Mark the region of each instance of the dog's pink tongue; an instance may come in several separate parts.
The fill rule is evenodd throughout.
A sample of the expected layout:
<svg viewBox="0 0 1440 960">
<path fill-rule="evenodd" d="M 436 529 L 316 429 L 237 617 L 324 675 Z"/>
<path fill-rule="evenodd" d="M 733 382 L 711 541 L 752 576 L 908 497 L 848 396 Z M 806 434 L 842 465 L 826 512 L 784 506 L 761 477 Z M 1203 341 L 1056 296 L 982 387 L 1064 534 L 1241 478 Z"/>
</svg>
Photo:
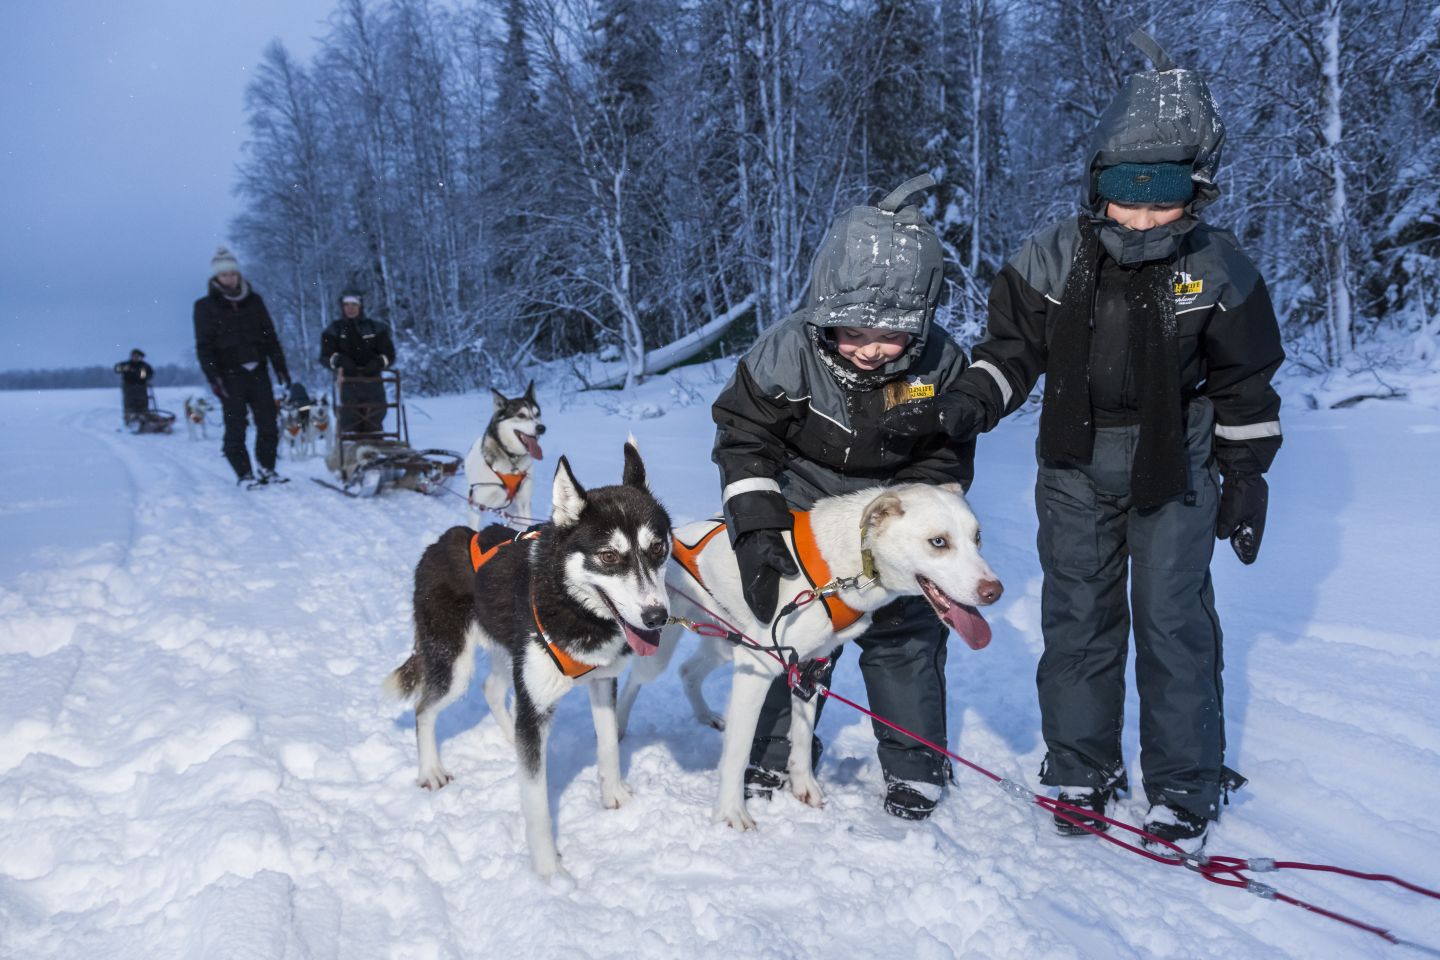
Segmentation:
<svg viewBox="0 0 1440 960">
<path fill-rule="evenodd" d="M 655 654 L 658 650 L 659 631 L 637 631 L 621 618 L 620 623 L 626 640 L 632 651 L 639 656 L 649 656 Z"/>
<path fill-rule="evenodd" d="M 988 645 L 992 638 L 992 632 L 988 623 L 975 607 L 954 603 L 942 616 L 943 621 L 960 635 L 971 648 L 977 650 L 982 649 Z"/>
<path fill-rule="evenodd" d="M 519 438 L 525 447 L 532 459 L 538 461 L 543 459 L 543 453 L 538 441 L 537 437 L 516 431 Z"/>
</svg>

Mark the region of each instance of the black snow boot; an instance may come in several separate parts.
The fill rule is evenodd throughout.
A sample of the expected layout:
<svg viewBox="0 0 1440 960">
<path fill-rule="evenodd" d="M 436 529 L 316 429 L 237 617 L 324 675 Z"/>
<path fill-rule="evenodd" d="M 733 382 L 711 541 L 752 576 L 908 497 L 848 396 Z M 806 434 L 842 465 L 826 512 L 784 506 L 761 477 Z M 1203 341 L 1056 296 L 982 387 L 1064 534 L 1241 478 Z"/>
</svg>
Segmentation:
<svg viewBox="0 0 1440 960">
<path fill-rule="evenodd" d="M 942 785 L 892 778 L 887 775 L 886 780 L 887 791 L 884 802 L 884 808 L 887 813 L 898 818 L 915 821 L 922 821 L 928 819 L 935 809 L 943 791 Z"/>
<path fill-rule="evenodd" d="M 1114 786 L 1107 788 L 1077 787 L 1060 787 L 1057 799 L 1062 803 L 1089 811 L 1098 816 L 1105 816 L 1108 805 L 1116 793 Z M 1053 817 L 1056 830 L 1061 836 L 1086 836 L 1092 834 L 1082 826 L 1062 816 L 1057 812 Z M 1109 830 L 1109 825 L 1101 820 L 1069 810 L 1061 810 L 1065 815 L 1096 830 L 1103 832 Z"/>
<path fill-rule="evenodd" d="M 236 484 L 246 489 L 254 489 L 264 484 L 262 479 L 257 478 L 255 474 L 247 472 L 237 478 Z"/>
<path fill-rule="evenodd" d="M 288 478 L 281 476 L 272 468 L 261 467 L 259 474 L 259 482 L 263 484 L 279 484 L 289 482 Z"/>
<path fill-rule="evenodd" d="M 1173 844 L 1186 854 L 1199 854 L 1204 848 L 1211 821 L 1178 807 L 1165 804 L 1156 804 L 1151 806 L 1143 825 L 1146 832 Z M 1149 851 L 1161 856 L 1175 858 L 1175 851 L 1159 843 L 1146 839 L 1141 844 Z"/>
<path fill-rule="evenodd" d="M 788 782 L 788 777 L 781 771 L 751 764 L 746 768 L 744 779 L 744 795 L 746 799 L 771 800 L 775 791 L 783 788 Z"/>
</svg>

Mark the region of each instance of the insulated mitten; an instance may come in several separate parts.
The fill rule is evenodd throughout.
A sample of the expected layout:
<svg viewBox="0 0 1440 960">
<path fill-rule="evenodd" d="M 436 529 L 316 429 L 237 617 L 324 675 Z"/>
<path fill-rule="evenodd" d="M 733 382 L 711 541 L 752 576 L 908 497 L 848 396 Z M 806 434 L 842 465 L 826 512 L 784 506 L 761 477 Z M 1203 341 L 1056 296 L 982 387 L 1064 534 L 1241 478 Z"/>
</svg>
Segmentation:
<svg viewBox="0 0 1440 960">
<path fill-rule="evenodd" d="M 380 355 L 375 355 L 360 368 L 362 373 L 367 376 L 377 376 L 384 368 L 384 358 Z"/>
<path fill-rule="evenodd" d="M 979 431 L 981 412 L 977 402 L 964 394 L 947 393 L 936 397 L 910 401 L 898 404 L 883 413 L 877 423 L 879 430 L 886 435 L 913 438 L 942 434 L 960 442 L 972 440 Z"/>
<path fill-rule="evenodd" d="M 332 367 L 348 377 L 352 377 L 358 375 L 359 369 L 354 361 L 347 356 L 342 354 L 337 354 L 332 357 Z"/>
<path fill-rule="evenodd" d="M 779 583 L 782 576 L 794 576 L 798 574 L 798 568 L 783 538 L 782 531 L 774 529 L 759 529 L 742 535 L 735 543 L 734 549 L 741 578 L 743 595 L 752 612 L 763 623 L 769 623 L 773 617 L 777 606 Z"/>
<path fill-rule="evenodd" d="M 1261 473 L 1235 472 L 1224 476 L 1216 530 L 1217 539 L 1229 539 L 1238 558 L 1246 565 L 1254 563 L 1258 555 L 1264 530 L 1268 503 L 1268 485 Z"/>
</svg>

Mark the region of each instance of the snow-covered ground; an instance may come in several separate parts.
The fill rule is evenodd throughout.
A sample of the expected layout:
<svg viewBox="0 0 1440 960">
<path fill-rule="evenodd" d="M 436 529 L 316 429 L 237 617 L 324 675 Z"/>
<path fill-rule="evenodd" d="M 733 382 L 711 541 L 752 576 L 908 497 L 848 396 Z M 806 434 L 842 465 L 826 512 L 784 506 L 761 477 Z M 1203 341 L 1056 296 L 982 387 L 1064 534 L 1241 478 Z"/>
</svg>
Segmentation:
<svg viewBox="0 0 1440 960">
<path fill-rule="evenodd" d="M 587 699 L 577 692 L 562 704 L 549 760 L 560 847 L 577 886 L 549 888 L 529 872 L 511 753 L 476 688 L 440 718 L 441 745 L 456 782 L 434 795 L 416 788 L 412 714 L 381 695 L 380 681 L 410 647 L 410 573 L 424 545 L 464 515 L 460 498 L 401 493 L 355 502 L 303 480 L 324 473 L 319 459 L 280 466 L 298 482 L 250 493 L 236 489 L 218 441 L 117 433 L 119 392 L 0 393 L 0 957 L 11 958 L 729 957 L 1126 958 L 1401 956 L 1407 951 L 1303 911 L 1211 885 L 1184 869 L 1158 867 L 1093 840 L 1065 840 L 987 781 L 965 771 L 932 821 L 910 825 L 883 815 L 871 732 L 855 713 L 832 703 L 821 725 L 827 808 L 812 811 L 786 795 L 756 807 L 761 830 L 744 835 L 709 822 L 720 736 L 694 724 L 673 673 L 644 692 L 621 752 L 635 801 L 617 812 L 600 809 Z M 1344 410 L 1307 410 L 1290 384 L 1285 447 L 1272 474 L 1271 518 L 1259 564 L 1245 569 L 1222 544 L 1214 568 L 1226 641 L 1230 763 L 1250 779 L 1212 835 L 1211 852 L 1340 863 L 1440 887 L 1440 722 L 1435 585 L 1440 566 L 1440 512 L 1434 508 L 1440 420 L 1432 404 L 1368 401 Z M 1032 673 L 1041 647 L 1032 497 L 1034 420 L 1021 414 L 981 442 L 973 502 L 985 525 L 987 556 L 1008 587 L 991 616 L 996 641 L 979 653 L 953 643 L 948 664 L 952 745 L 998 773 L 1033 784 L 1042 752 Z M 710 514 L 717 504 L 708 407 L 719 377 L 660 378 L 630 395 L 546 395 L 545 477 L 535 508 L 547 507 L 549 466 L 564 452 L 588 486 L 617 481 L 626 432 L 638 436 L 656 489 L 678 522 Z M 1262 879 L 1425 944 L 1440 945 L 1440 904 L 1375 884 L 1279 873 Z M 416 445 L 466 449 L 489 414 L 488 394 L 415 401 L 410 417 Z M 837 691 L 864 700 L 853 653 L 838 669 Z M 723 703 L 728 674 L 711 678 L 711 702 Z M 1139 780 L 1136 734 L 1127 737 L 1132 780 Z M 179 410 L 184 391 L 162 391 L 161 406 Z M 1138 819 L 1145 807 L 1132 798 L 1121 813 Z"/>
</svg>

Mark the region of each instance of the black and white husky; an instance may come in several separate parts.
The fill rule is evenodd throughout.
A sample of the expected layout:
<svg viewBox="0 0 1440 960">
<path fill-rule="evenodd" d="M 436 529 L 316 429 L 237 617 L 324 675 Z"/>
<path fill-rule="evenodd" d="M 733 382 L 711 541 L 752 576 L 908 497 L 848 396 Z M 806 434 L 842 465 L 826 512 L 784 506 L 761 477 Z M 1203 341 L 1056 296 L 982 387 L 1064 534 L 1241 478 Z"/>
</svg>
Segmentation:
<svg viewBox="0 0 1440 960">
<path fill-rule="evenodd" d="M 648 489 L 638 448 L 627 442 L 622 484 L 587 491 L 576 481 L 565 458 L 559 460 L 554 481 L 552 520 L 521 535 L 495 524 L 477 534 L 466 527 L 452 527 L 424 552 L 414 575 L 414 654 L 385 681 L 392 693 L 415 700 L 420 786 L 437 790 L 453 778 L 440 761 L 435 731 L 437 713 L 465 693 L 473 674 L 476 646 L 489 653 L 490 669 L 482 691 L 503 734 L 515 743 L 520 770 L 521 805 L 534 869 L 545 878 L 562 871 L 552 833 L 545 764 L 547 738 L 557 702 L 578 682 L 588 685 L 595 730 L 602 805 L 616 809 L 631 798 L 621 777 L 615 709 L 616 678 L 633 654 L 654 655 L 669 612 L 664 579 L 671 541 L 669 515 Z M 513 714 L 504 694 L 513 685 Z"/>
<path fill-rule="evenodd" d="M 776 639 L 803 661 L 825 656 L 869 628 L 874 611 L 902 595 L 924 595 L 938 616 L 976 650 L 991 640 L 990 628 L 976 608 L 995 602 L 1004 588 L 980 553 L 980 526 L 958 485 L 909 484 L 823 499 L 809 512 L 804 549 L 795 549 L 803 567 L 848 585 L 832 601 L 811 603 L 788 617 L 777 611 Z M 724 731 L 715 819 L 744 830 L 756 826 L 745 805 L 743 778 L 762 704 L 771 684 L 784 668 L 765 652 L 706 637 L 681 669 L 682 682 L 697 720 Z M 672 610 L 678 618 L 714 623 L 717 619 L 768 647 L 772 625 L 756 621 L 744 599 L 737 564 L 727 536 L 713 519 L 676 529 L 675 559 L 666 575 Z M 820 807 L 824 800 L 812 768 L 811 742 L 818 696 L 807 701 L 792 697 L 789 769 L 790 792 L 809 805 Z M 618 716 L 622 735 L 640 686 L 662 673 L 684 628 L 673 625 L 662 632 L 661 655 L 634 664 L 619 700 Z M 733 656 L 734 670 L 728 708 L 723 720 L 709 708 L 700 689 L 706 675 Z M 812 584 L 802 576 L 782 581 L 779 597 L 786 601 Z"/>
<path fill-rule="evenodd" d="M 516 519 L 522 528 L 532 522 L 531 504 L 534 486 L 532 473 L 534 463 L 544 457 L 537 437 L 546 433 L 532 382 L 520 398 L 508 398 L 492 388 L 494 411 L 484 434 L 475 441 L 465 459 L 471 528 L 478 530 L 484 525 L 487 510 Z"/>
</svg>

